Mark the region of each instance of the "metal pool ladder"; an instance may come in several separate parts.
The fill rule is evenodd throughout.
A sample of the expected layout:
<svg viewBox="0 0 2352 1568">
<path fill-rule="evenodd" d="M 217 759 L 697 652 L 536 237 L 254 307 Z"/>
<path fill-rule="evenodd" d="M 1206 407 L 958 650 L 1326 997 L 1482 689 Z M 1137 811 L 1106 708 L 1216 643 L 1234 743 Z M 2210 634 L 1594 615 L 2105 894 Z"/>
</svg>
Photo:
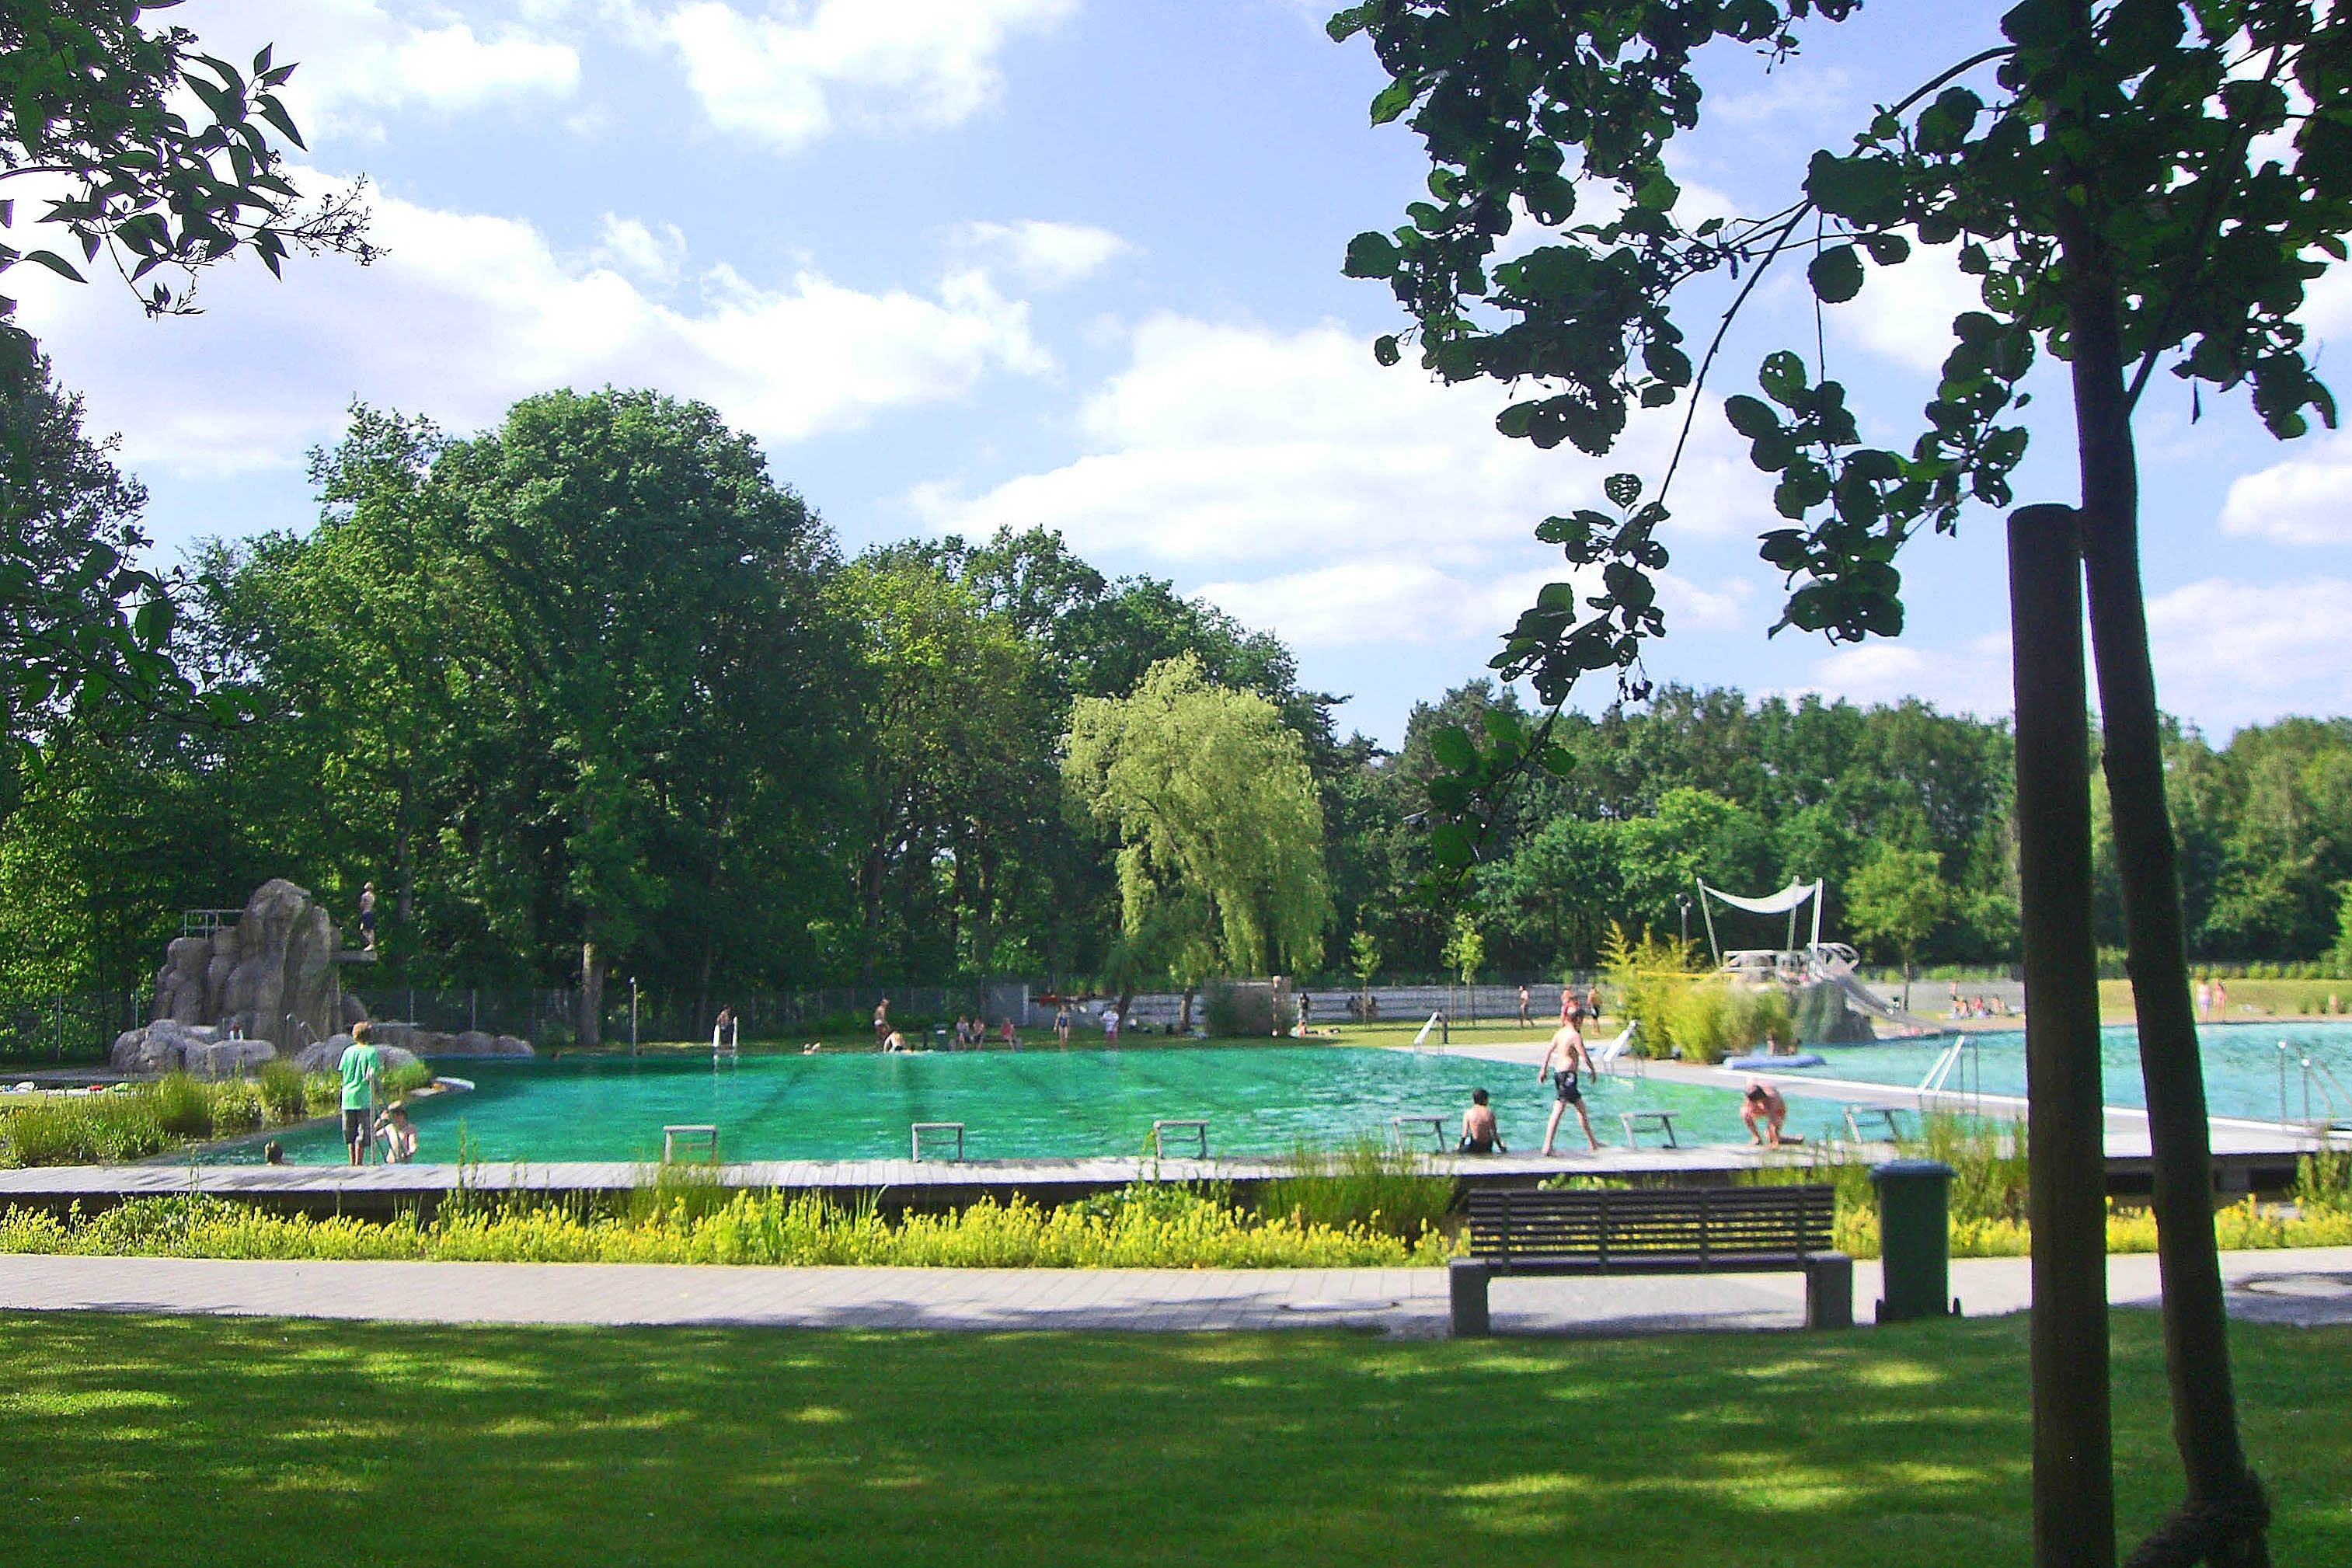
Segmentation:
<svg viewBox="0 0 2352 1568">
<path fill-rule="evenodd" d="M 716 1163 L 719 1152 L 719 1132 L 716 1124 L 665 1124 L 663 1163 L 676 1163 L 680 1144 L 701 1145 L 703 1162 Z"/>
<path fill-rule="evenodd" d="M 965 1123 L 959 1121 L 931 1121 L 911 1123 L 911 1159 L 919 1163 L 924 1160 L 924 1135 L 928 1132 L 936 1135 L 935 1142 L 950 1133 L 953 1135 L 955 1152 L 948 1158 L 953 1163 L 961 1163 L 964 1157 L 964 1142 Z"/>
<path fill-rule="evenodd" d="M 1401 1152 L 1406 1151 L 1424 1129 L 1432 1132 L 1436 1152 L 1448 1152 L 1445 1138 L 1448 1122 L 1444 1115 L 1403 1115 L 1391 1118 L 1394 1146 Z"/>
<path fill-rule="evenodd" d="M 1163 1119 L 1152 1122 L 1150 1139 L 1152 1154 L 1155 1159 L 1164 1157 L 1164 1136 L 1169 1130 L 1175 1130 L 1182 1136 L 1197 1138 L 1197 1158 L 1206 1160 L 1208 1156 L 1207 1120 Z"/>
</svg>

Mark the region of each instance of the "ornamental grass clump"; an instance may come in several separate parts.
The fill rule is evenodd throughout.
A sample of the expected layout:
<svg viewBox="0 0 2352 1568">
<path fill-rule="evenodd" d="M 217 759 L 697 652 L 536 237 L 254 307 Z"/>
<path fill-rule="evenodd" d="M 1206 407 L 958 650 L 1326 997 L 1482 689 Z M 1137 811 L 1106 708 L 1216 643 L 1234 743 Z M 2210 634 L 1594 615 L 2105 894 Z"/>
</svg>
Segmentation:
<svg viewBox="0 0 2352 1568">
<path fill-rule="evenodd" d="M 1360 1227 L 1414 1242 L 1438 1228 L 1454 1205 L 1454 1183 L 1451 1176 L 1431 1173 L 1419 1155 L 1384 1146 L 1374 1137 L 1363 1136 L 1333 1151 L 1296 1149 L 1289 1162 L 1293 1173 L 1263 1183 L 1257 1195 L 1257 1212 L 1264 1221 L 1346 1228 Z"/>
<path fill-rule="evenodd" d="M 272 1060 L 262 1064 L 258 1077 L 258 1092 L 270 1121 L 283 1125 L 302 1120 L 309 1114 L 307 1088 L 304 1074 L 291 1063 L 284 1060 Z"/>
<path fill-rule="evenodd" d="M 25 1167 L 124 1163 L 160 1152 L 173 1141 L 161 1125 L 155 1098 L 148 1092 L 118 1094 L 55 1096 L 0 1112 L 0 1166 Z"/>
</svg>

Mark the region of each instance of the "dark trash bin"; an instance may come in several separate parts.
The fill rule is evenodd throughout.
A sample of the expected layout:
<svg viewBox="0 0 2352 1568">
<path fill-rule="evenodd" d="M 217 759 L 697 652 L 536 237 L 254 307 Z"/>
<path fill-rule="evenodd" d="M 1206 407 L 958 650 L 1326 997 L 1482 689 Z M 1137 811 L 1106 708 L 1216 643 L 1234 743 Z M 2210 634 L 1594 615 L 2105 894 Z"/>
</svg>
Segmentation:
<svg viewBox="0 0 2352 1568">
<path fill-rule="evenodd" d="M 1958 1308 L 1949 1292 L 1948 1187 L 1956 1173 L 1948 1164 L 1933 1160 L 1897 1160 L 1874 1166 L 1870 1173 L 1877 1193 L 1882 1251 L 1883 1295 L 1876 1307 L 1877 1321 L 1891 1322 L 1953 1314 Z"/>
</svg>

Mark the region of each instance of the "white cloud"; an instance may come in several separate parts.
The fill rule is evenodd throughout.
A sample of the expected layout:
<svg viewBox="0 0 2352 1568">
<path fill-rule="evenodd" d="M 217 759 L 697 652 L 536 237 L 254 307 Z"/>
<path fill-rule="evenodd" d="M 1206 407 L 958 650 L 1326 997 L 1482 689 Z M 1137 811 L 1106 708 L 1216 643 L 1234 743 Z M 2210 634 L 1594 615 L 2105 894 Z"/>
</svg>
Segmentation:
<svg viewBox="0 0 2352 1568">
<path fill-rule="evenodd" d="M 1956 651 L 1934 649 L 1895 640 L 1874 639 L 1843 647 L 1814 663 L 1812 689 L 1825 696 L 1865 703 L 1895 702 L 1913 696 L 1933 703 L 1947 711 L 2004 715 L 2013 708 L 2008 630 L 2004 628 L 1971 639 Z"/>
<path fill-rule="evenodd" d="M 429 24 L 394 15 L 374 0 L 309 0 L 298 6 L 277 0 L 202 0 L 185 17 L 212 50 L 241 65 L 264 43 L 271 44 L 277 62 L 299 62 L 283 95 L 307 136 L 337 132 L 373 134 L 381 111 L 414 105 L 452 112 L 504 101 L 568 98 L 579 86 L 578 51 L 520 22 L 493 17 L 468 18 L 447 7 L 433 7 Z"/>
<path fill-rule="evenodd" d="M 1675 432 L 1669 420 L 1643 421 L 1606 461 L 1502 437 L 1492 424 L 1506 394 L 1492 385 L 1440 386 L 1416 368 L 1375 365 L 1367 341 L 1333 324 L 1290 333 L 1159 314 L 1133 332 L 1130 363 L 1085 403 L 1078 426 L 1089 450 L 1058 468 L 1017 477 L 975 496 L 941 484 L 919 487 L 909 500 L 926 522 L 973 537 L 1003 526 L 1058 528 L 1083 554 L 1133 559 L 1213 584 L 1203 592 L 1244 619 L 1307 646 L 1398 637 L 1494 637 L 1567 564 L 1529 535 L 1543 516 L 1601 501 L 1601 479 L 1621 469 L 1658 477 Z M 1663 536 L 1673 550 L 1698 539 L 1750 536 L 1769 514 L 1767 491 L 1712 403 L 1703 409 Z M 1738 617 L 1743 585 L 1704 587 L 1671 574 L 1661 587 L 1673 624 L 1723 625 Z"/>
<path fill-rule="evenodd" d="M 1034 220 L 1010 223 L 977 222 L 963 226 L 955 237 L 961 249 L 1011 272 L 1017 279 L 1041 289 L 1061 288 L 1083 279 L 1118 257 L 1134 252 L 1135 247 L 1119 236 L 1107 229 L 1078 224 Z"/>
<path fill-rule="evenodd" d="M 2212 577 L 2156 596 L 2148 604 L 2149 632 L 2161 702 L 2168 711 L 2193 714 L 2212 729 L 2265 721 L 2288 712 L 2341 713 L 2352 709 L 2352 641 L 2344 632 L 2352 622 L 2352 580 L 2322 576 L 2263 586 Z"/>
<path fill-rule="evenodd" d="M 657 285 L 674 284 L 679 277 L 688 249 L 685 235 L 676 224 L 663 224 L 657 232 L 641 220 L 606 213 L 599 224 L 599 243 L 591 255 L 593 260 Z"/>
<path fill-rule="evenodd" d="M 698 0 L 661 16 L 654 30 L 683 62 L 689 88 L 714 125 L 759 139 L 783 152 L 795 151 L 842 124 L 882 129 L 936 128 L 957 124 L 994 103 L 1003 87 L 997 57 L 1014 34 L 1049 29 L 1073 13 L 1078 0 L 792 0 L 753 16 L 716 0 Z"/>
<path fill-rule="evenodd" d="M 1984 309 L 1978 280 L 1958 269 L 1956 247 L 1926 247 L 1914 244 L 1909 259 L 1889 267 L 1866 262 L 1867 279 L 1864 289 L 1853 301 L 1832 309 L 1826 318 L 1835 336 L 1920 372 L 1938 373 L 1954 342 L 1950 323 L 1959 313 Z"/>
<path fill-rule="evenodd" d="M 2255 537 L 2292 545 L 2352 545 L 2352 437 L 2336 434 L 2316 444 L 2309 456 L 2297 457 L 2236 479 L 2231 486 L 2220 518 L 2223 533 L 2236 537 Z"/>
<path fill-rule="evenodd" d="M 882 411 L 960 397 L 992 372 L 1040 374 L 1051 362 L 1031 336 L 1026 304 L 1005 299 L 978 272 L 950 273 L 933 294 L 860 291 L 807 269 L 779 284 L 753 284 L 721 266 L 688 281 L 677 304 L 650 298 L 613 265 L 627 251 L 657 265 L 682 258 L 684 237 L 608 218 L 601 254 L 569 258 L 530 224 L 508 217 L 434 210 L 383 195 L 373 205 L 386 258 L 367 270 L 328 259 L 289 268 L 282 285 L 257 268 L 233 268 L 205 283 L 205 316 L 152 324 L 104 287 L 27 289 L 24 313 L 58 358 L 61 376 L 89 394 L 94 423 L 123 430 L 132 463 L 215 475 L 294 464 L 306 446 L 335 437 L 349 396 L 430 415 L 453 430 L 493 424 L 514 399 L 557 385 L 640 384 L 710 402 L 738 426 L 774 445 L 862 425 Z"/>
</svg>

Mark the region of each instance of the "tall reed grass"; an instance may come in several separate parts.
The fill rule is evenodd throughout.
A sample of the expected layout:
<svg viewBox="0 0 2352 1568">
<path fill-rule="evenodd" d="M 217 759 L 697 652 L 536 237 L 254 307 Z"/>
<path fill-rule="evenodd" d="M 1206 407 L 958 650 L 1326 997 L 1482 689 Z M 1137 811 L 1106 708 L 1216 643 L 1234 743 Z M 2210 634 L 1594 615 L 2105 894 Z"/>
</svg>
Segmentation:
<svg viewBox="0 0 2352 1568">
<path fill-rule="evenodd" d="M 209 1081 L 175 1072 L 155 1081 L 94 1094 L 52 1094 L 15 1105 L 0 1105 L 0 1167 L 124 1163 L 154 1154 L 179 1144 L 227 1137 L 334 1110 L 340 1103 L 341 1083 L 335 1073 L 302 1074 L 289 1062 L 266 1062 L 257 1080 Z M 432 1071 L 420 1066 L 402 1079 L 403 1091 L 431 1082 Z"/>
<path fill-rule="evenodd" d="M 1299 1226 L 1367 1229 L 1413 1242 L 1439 1228 L 1454 1202 L 1454 1180 L 1449 1175 L 1433 1174 L 1419 1155 L 1386 1147 L 1369 1134 L 1328 1152 L 1300 1145 L 1289 1158 L 1290 1174 L 1262 1183 L 1257 1194 L 1257 1212 L 1266 1220 Z"/>
<path fill-rule="evenodd" d="M 1653 1058 L 1679 1055 L 1687 1061 L 1710 1064 L 1766 1043 L 1793 1047 L 1797 1039 L 1794 1020 L 1788 999 L 1777 987 L 1736 985 L 1717 977 L 1693 973 L 1696 957 L 1688 943 L 1656 937 L 1645 930 L 1638 940 L 1614 924 L 1603 945 L 1604 968 L 1621 1014 L 1641 1024 L 1636 1047 Z"/>
</svg>

